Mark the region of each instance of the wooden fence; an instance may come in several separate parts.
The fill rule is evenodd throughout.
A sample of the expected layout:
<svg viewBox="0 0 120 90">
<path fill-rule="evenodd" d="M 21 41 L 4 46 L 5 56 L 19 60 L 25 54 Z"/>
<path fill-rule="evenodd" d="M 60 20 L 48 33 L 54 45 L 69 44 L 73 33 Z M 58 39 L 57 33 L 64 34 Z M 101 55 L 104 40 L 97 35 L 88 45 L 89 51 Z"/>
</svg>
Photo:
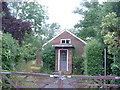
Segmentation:
<svg viewBox="0 0 120 90">
<path fill-rule="evenodd" d="M 54 74 L 50 75 L 51 74 L 37 73 L 32 73 L 18 72 L 4 71 L 0 71 L 0 75 L 1 75 L 0 79 L 1 79 L 0 85 L 3 86 L 8 86 L 12 88 L 44 88 L 48 85 L 52 83 L 52 82 L 57 80 L 59 82 L 56 82 L 58 86 L 58 88 L 63 88 L 63 85 L 66 83 L 63 81 L 67 80 L 76 79 L 76 81 L 73 81 L 75 80 L 69 82 L 68 84 L 74 86 L 74 88 L 78 88 L 83 87 L 81 88 L 96 87 L 94 88 L 98 87 L 107 88 L 113 87 L 114 88 L 119 88 L 120 86 L 120 84 L 110 84 L 109 81 L 120 80 L 120 77 L 114 76 L 96 76 L 80 75 L 64 75 L 63 73 L 59 72 L 58 74 Z M 44 79 L 42 78 L 46 79 L 50 78 L 54 78 L 53 79 L 47 82 L 41 81 L 38 79 Z M 27 79 L 30 77 L 41 77 L 36 79 L 39 81 L 33 80 L 35 79 L 31 80 Z M 33 85 L 30 84 L 30 86 L 28 83 L 32 83 Z M 26 83 L 28 84 L 27 85 L 25 84 L 26 85 L 23 84 Z M 22 84 L 20 83 L 25 82 Z"/>
</svg>

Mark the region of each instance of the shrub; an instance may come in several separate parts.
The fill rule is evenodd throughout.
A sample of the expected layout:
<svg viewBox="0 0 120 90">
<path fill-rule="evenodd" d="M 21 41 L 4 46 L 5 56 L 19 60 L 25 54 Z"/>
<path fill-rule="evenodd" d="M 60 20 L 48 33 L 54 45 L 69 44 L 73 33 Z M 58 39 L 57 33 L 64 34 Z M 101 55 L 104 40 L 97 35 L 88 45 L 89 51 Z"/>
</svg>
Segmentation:
<svg viewBox="0 0 120 90">
<path fill-rule="evenodd" d="M 3 32 L 2 41 L 2 69 L 7 70 L 14 70 L 15 68 L 15 62 L 17 62 L 15 59 L 18 54 L 19 50 L 19 48 L 17 40 L 13 39 L 11 35 L 9 34 L 4 34 Z"/>
<path fill-rule="evenodd" d="M 2 50 L 2 69 L 5 70 L 14 71 L 12 70 L 16 71 L 19 69 L 16 69 L 16 67 L 19 68 L 21 67 L 17 67 L 18 65 L 19 64 L 27 62 L 27 61 L 35 59 L 35 55 L 34 51 L 37 49 L 30 44 L 22 43 L 24 44 L 20 46 L 18 43 L 18 41 L 14 39 L 11 35 L 12 34 L 7 34 L 3 33 L 2 38 L 2 48 L 1 46 Z"/>
<path fill-rule="evenodd" d="M 86 72 L 85 73 L 89 75 L 103 75 L 103 60 L 104 62 L 103 55 L 103 48 L 104 48 L 102 44 L 96 40 L 92 40 L 88 42 L 85 47 L 84 50 L 85 63 L 86 65 L 85 64 Z"/>
<path fill-rule="evenodd" d="M 55 52 L 54 48 L 51 47 L 51 45 L 47 45 L 49 46 L 46 46 L 42 52 L 41 56 L 42 54 L 43 64 L 43 68 L 54 71 L 55 67 Z"/>
<path fill-rule="evenodd" d="M 73 74 L 83 74 L 84 70 L 84 63 L 83 65 L 84 60 L 83 57 L 79 56 L 74 56 L 72 60 L 74 60 L 72 62 L 73 70 L 72 68 L 73 72 L 72 70 Z"/>
</svg>

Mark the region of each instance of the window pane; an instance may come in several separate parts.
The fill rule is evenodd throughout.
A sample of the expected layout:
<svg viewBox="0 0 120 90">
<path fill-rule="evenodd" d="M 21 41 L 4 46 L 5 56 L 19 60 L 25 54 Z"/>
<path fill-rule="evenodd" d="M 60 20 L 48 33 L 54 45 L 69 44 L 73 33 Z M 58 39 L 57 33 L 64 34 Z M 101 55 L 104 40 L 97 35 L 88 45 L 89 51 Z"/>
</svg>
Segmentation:
<svg viewBox="0 0 120 90">
<path fill-rule="evenodd" d="M 65 40 L 62 40 L 62 43 L 65 43 Z"/>
<path fill-rule="evenodd" d="M 66 40 L 66 43 L 70 43 L 70 40 Z"/>
</svg>

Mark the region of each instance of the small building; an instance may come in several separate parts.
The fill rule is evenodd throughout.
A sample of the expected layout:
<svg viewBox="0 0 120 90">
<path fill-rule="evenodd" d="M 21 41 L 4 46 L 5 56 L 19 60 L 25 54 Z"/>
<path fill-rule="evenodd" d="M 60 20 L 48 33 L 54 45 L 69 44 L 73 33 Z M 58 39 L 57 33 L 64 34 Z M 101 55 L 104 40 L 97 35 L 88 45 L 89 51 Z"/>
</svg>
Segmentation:
<svg viewBox="0 0 120 90">
<path fill-rule="evenodd" d="M 48 44 L 49 43 L 50 43 L 53 45 L 51 46 L 55 48 L 55 71 L 61 71 L 69 73 L 73 72 L 72 71 L 72 59 L 73 55 L 77 56 L 81 56 L 83 53 L 83 49 L 86 43 L 86 42 L 79 38 L 69 31 L 67 31 L 67 30 L 63 32 L 53 38 L 43 45 L 44 46 Z"/>
</svg>

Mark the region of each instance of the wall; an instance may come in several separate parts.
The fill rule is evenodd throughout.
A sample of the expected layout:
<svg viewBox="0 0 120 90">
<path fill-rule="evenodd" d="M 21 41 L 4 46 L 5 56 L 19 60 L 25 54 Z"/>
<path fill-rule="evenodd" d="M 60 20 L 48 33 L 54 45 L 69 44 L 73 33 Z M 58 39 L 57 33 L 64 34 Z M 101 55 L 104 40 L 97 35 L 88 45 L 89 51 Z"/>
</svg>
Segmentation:
<svg viewBox="0 0 120 90">
<path fill-rule="evenodd" d="M 53 45 L 61 45 L 60 42 L 61 39 L 71 39 L 71 41 L 70 45 L 74 45 L 75 49 L 75 54 L 81 56 L 83 53 L 83 48 L 85 44 L 84 43 L 73 36 L 66 31 L 53 40 L 52 41 Z M 62 43 L 62 45 L 63 45 L 63 44 Z"/>
</svg>

